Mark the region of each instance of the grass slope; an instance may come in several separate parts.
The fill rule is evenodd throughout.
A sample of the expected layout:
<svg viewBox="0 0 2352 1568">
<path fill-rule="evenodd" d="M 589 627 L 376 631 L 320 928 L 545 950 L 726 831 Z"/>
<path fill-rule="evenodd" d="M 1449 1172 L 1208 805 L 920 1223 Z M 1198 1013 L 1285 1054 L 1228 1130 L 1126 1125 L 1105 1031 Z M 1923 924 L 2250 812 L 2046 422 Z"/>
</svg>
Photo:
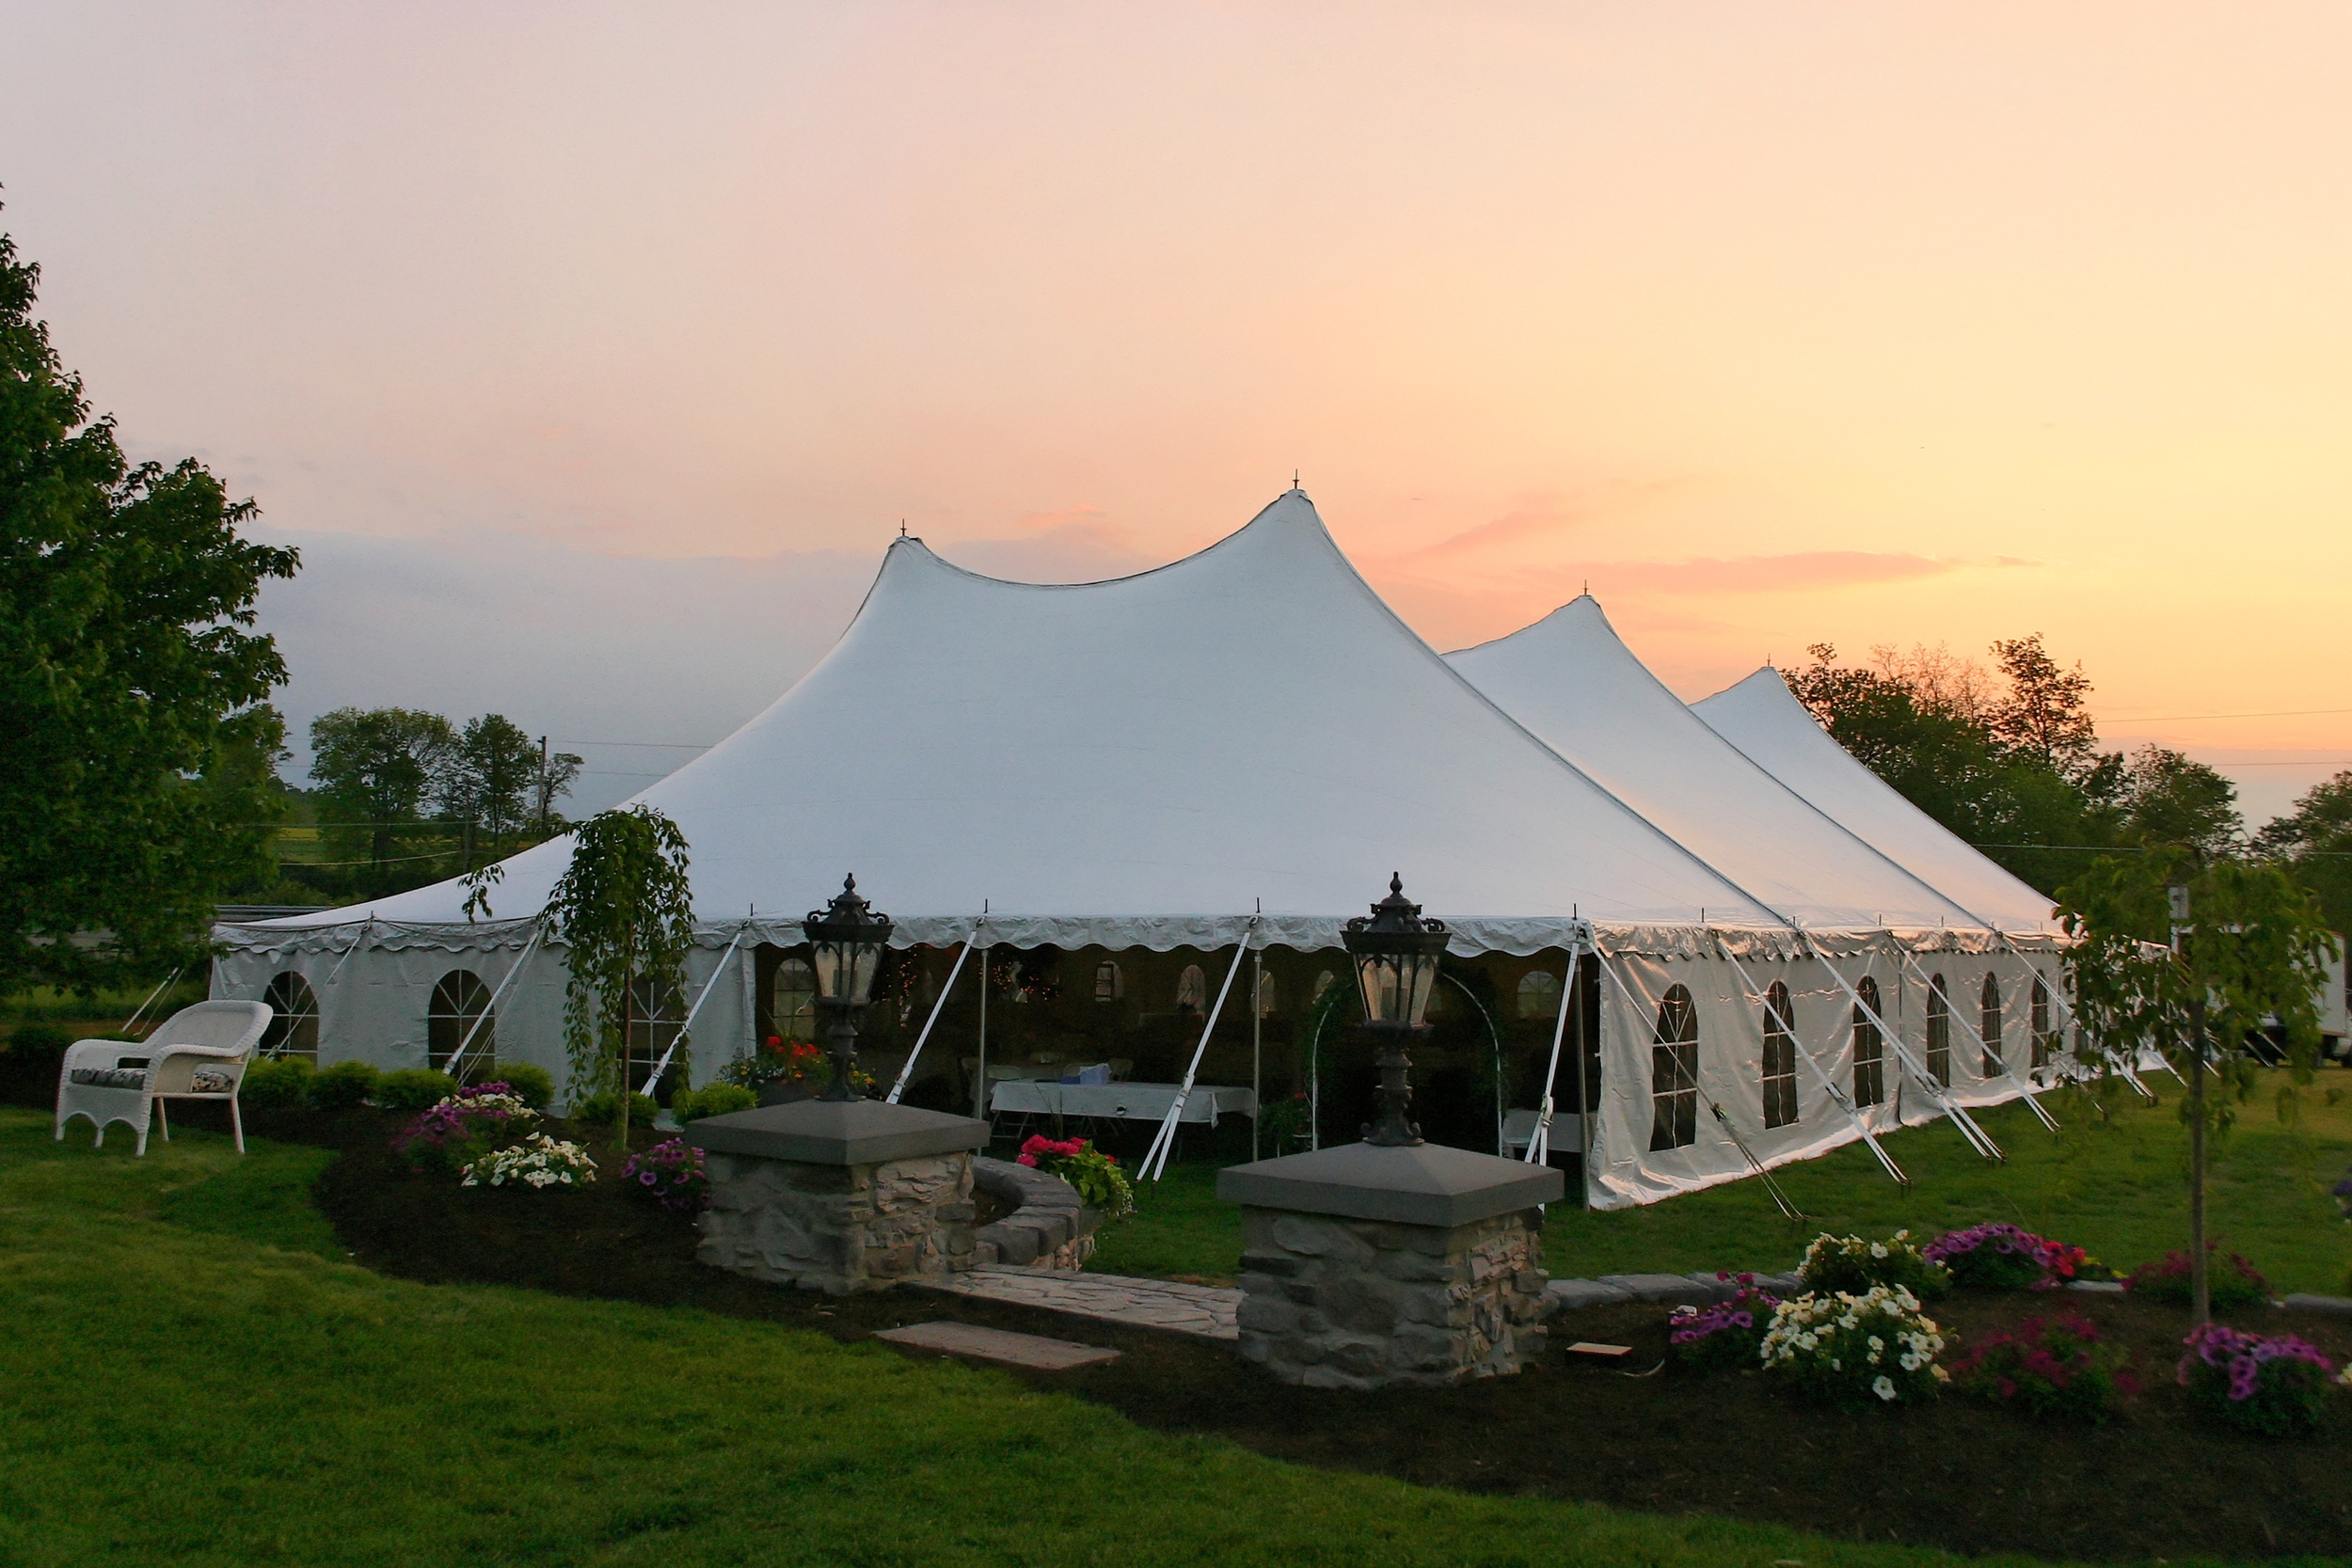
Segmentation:
<svg viewBox="0 0 2352 1568">
<path fill-rule="evenodd" d="M 1136 1561 L 1159 1564 L 1924 1564 L 1959 1560 L 1911 1548 L 1836 1544 L 1770 1527 L 1697 1517 L 1659 1519 L 1585 1505 L 1462 1495 L 1281 1465 L 1220 1441 L 1147 1433 L 1101 1407 L 1025 1389 L 1009 1376 L 695 1312 L 386 1279 L 322 1255 L 318 1220 L 295 1196 L 316 1153 L 259 1143 L 242 1166 L 222 1139 L 188 1134 L 147 1159 L 50 1143 L 44 1117 L 0 1111 L 0 1561 L 30 1567 L 85 1562 L 1004 1564 Z"/>
<path fill-rule="evenodd" d="M 1859 1143 L 1773 1173 L 1806 1219 L 1793 1224 L 1782 1218 L 1760 1182 L 1751 1178 L 1641 1208 L 1602 1212 L 1555 1206 L 1545 1227 L 1546 1268 L 1556 1276 L 1791 1266 L 1820 1230 L 1883 1235 L 1905 1226 L 1923 1237 L 1980 1221 L 2008 1220 L 2082 1246 L 2122 1269 L 2187 1247 L 2185 1132 L 2178 1119 L 2179 1085 L 2158 1077 L 2159 1106 L 2120 1100 L 2103 1121 L 2086 1096 L 2045 1097 L 2063 1130 L 2051 1135 L 2019 1104 L 1978 1115 L 2009 1158 L 1998 1165 L 1975 1155 L 1952 1125 L 1942 1120 L 1881 1140 L 1912 1180 L 1899 1188 Z M 2301 1094 L 2298 1125 L 2281 1125 L 2274 1106 L 2284 1074 L 2270 1074 L 2220 1147 L 2208 1189 L 2212 1232 L 2256 1262 L 2278 1290 L 2344 1294 L 2352 1263 L 2352 1236 L 2328 1191 L 2352 1162 L 2352 1076 L 2331 1070 Z M 1238 1212 L 1214 1198 L 1214 1170 L 1184 1166 L 1158 1183 L 1138 1183 L 1138 1216 L 1103 1238 L 1095 1268 L 1105 1272 L 1232 1277 L 1241 1250 Z"/>
</svg>

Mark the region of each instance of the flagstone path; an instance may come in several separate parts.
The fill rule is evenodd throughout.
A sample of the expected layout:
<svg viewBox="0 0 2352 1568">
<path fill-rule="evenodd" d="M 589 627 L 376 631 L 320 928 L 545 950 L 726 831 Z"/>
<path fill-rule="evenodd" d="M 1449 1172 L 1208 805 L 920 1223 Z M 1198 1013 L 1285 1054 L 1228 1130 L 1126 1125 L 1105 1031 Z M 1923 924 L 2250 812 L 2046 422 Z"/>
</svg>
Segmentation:
<svg viewBox="0 0 2352 1568">
<path fill-rule="evenodd" d="M 1220 1340 L 1237 1340 L 1236 1316 L 1243 1294 L 1238 1291 L 1163 1280 L 1044 1269 L 987 1266 L 921 1283 L 927 1289 L 1130 1325 L 1151 1327 Z"/>
</svg>

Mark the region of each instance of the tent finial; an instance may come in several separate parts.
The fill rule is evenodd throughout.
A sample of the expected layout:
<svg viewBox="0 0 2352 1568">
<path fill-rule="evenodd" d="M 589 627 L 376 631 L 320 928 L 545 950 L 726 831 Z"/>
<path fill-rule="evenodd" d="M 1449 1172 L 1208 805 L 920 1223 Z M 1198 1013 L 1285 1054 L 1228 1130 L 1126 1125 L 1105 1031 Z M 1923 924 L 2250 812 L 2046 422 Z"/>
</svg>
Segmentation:
<svg viewBox="0 0 2352 1568">
<path fill-rule="evenodd" d="M 906 520 L 902 517 L 900 523 L 899 537 L 903 539 L 907 536 Z"/>
</svg>

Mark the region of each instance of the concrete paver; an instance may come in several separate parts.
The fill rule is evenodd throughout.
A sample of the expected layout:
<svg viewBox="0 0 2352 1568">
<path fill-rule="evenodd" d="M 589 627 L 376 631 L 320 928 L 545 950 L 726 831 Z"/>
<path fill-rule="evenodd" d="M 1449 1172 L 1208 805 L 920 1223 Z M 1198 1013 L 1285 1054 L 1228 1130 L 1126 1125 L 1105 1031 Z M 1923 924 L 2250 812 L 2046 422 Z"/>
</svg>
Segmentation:
<svg viewBox="0 0 2352 1568">
<path fill-rule="evenodd" d="M 987 1266 L 923 1282 L 924 1288 L 1113 1323 L 1163 1329 L 1214 1339 L 1237 1340 L 1237 1317 L 1241 1291 L 1177 1282 L 1057 1270 Z"/>
<path fill-rule="evenodd" d="M 1042 1370 L 1066 1370 L 1116 1359 L 1120 1352 L 1103 1347 L 958 1323 L 933 1322 L 876 1332 L 874 1338 L 899 1345 Z"/>
</svg>

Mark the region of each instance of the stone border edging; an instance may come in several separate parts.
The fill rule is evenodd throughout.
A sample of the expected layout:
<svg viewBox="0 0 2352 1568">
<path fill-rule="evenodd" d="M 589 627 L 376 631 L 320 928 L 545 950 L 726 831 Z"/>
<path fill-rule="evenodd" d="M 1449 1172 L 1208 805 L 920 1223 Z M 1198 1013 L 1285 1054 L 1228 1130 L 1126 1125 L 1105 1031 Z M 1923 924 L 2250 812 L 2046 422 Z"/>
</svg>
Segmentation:
<svg viewBox="0 0 2352 1568">
<path fill-rule="evenodd" d="M 1015 1163 L 976 1155 L 971 1162 L 973 1184 L 1008 1206 L 1010 1212 L 973 1231 L 973 1265 L 1079 1269 L 1094 1250 L 1093 1235 L 1104 1220 L 1101 1212 L 1086 1206 L 1075 1189 L 1057 1176 Z"/>
</svg>

